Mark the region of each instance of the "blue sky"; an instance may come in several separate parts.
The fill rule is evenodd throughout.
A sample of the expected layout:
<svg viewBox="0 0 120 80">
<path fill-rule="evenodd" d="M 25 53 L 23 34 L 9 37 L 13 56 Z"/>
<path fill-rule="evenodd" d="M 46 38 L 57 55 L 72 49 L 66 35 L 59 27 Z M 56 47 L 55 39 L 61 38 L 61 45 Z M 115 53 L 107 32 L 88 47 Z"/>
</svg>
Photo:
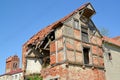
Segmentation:
<svg viewBox="0 0 120 80">
<path fill-rule="evenodd" d="M 5 61 L 7 57 L 17 54 L 20 58 L 21 60 L 22 52 L 22 45 L 33 35 L 46 26 L 65 16 L 71 12 L 78 8 L 83 4 L 87 2 L 91 2 L 96 11 L 96 13 L 92 18 L 92 19 L 97 27 L 100 29 L 102 27 L 104 27 L 109 30 L 110 35 L 108 36 L 113 37 L 120 35 L 120 12 L 119 4 L 120 2 L 119 0 L 0 0 L 0 55 L 0 74 L 6 73 L 5 72 Z"/>
</svg>

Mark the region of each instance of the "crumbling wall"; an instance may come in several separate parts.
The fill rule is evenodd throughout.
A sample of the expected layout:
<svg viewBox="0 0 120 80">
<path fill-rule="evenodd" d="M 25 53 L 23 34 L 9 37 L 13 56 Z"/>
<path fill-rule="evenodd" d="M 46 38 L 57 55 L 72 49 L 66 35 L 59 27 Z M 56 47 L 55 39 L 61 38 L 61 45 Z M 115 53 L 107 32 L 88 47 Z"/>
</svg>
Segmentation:
<svg viewBox="0 0 120 80">
<path fill-rule="evenodd" d="M 43 75 L 44 80 L 48 80 L 56 78 L 55 77 L 59 80 L 70 80 L 66 78 L 68 78 L 67 74 L 68 76 L 68 71 L 66 67 L 66 64 L 60 64 L 62 65 L 58 65 L 50 68 L 46 68 L 42 70 L 41 75 L 42 77 Z"/>
<path fill-rule="evenodd" d="M 82 67 L 75 65 L 69 65 L 68 70 L 68 80 L 105 80 L 105 78 L 104 71 L 99 69 L 95 69 L 87 68 L 83 69 Z"/>
</svg>

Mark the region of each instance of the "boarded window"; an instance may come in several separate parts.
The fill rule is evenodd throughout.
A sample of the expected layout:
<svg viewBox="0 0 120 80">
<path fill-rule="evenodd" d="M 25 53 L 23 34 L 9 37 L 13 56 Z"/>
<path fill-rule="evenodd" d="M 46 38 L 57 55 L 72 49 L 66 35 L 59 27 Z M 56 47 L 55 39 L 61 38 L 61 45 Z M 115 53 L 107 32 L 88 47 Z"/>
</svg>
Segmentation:
<svg viewBox="0 0 120 80">
<path fill-rule="evenodd" d="M 88 33 L 88 28 L 84 26 L 82 26 L 81 29 L 82 37 L 82 41 L 85 42 L 89 42 Z"/>
<path fill-rule="evenodd" d="M 74 28 L 79 29 L 80 29 L 79 25 L 79 21 L 76 19 L 74 19 Z"/>
<path fill-rule="evenodd" d="M 84 64 L 89 64 L 89 53 L 90 49 L 88 48 L 83 48 L 84 61 Z"/>
</svg>

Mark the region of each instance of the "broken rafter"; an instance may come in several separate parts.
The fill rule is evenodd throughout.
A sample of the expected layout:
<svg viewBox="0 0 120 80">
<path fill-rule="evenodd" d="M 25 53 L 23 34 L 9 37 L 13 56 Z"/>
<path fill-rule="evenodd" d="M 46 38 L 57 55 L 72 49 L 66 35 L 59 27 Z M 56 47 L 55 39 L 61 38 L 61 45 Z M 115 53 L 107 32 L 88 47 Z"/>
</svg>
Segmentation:
<svg viewBox="0 0 120 80">
<path fill-rule="evenodd" d="M 41 46 L 44 42 L 44 41 L 46 38 L 47 37 L 55 30 L 51 30 L 48 34 L 46 34 L 42 40 L 37 43 L 37 47 L 40 48 Z"/>
<path fill-rule="evenodd" d="M 41 41 L 37 40 L 38 41 L 28 45 L 28 50 L 26 54 L 26 58 L 28 55 L 29 57 L 32 52 L 33 52 L 36 58 L 37 57 L 44 57 L 46 54 L 43 53 L 49 53 L 50 49 L 49 50 L 49 45 L 52 40 L 54 40 L 54 32 L 53 31 L 55 30 L 52 30 L 46 35 L 45 36 Z"/>
<path fill-rule="evenodd" d="M 45 50 L 46 51 L 51 50 L 48 48 L 44 48 L 46 49 L 42 48 L 41 49 L 41 50 Z"/>
</svg>

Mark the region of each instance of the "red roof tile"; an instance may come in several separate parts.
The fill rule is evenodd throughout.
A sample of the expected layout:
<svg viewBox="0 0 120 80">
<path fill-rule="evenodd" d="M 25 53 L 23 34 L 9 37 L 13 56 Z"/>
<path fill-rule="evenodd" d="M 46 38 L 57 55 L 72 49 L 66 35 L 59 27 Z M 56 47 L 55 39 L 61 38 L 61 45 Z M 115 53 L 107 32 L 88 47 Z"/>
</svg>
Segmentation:
<svg viewBox="0 0 120 80">
<path fill-rule="evenodd" d="M 21 68 L 18 69 L 13 71 L 10 71 L 10 72 L 0 75 L 0 76 L 9 75 L 11 75 L 23 72 Z"/>
<path fill-rule="evenodd" d="M 46 34 L 48 34 L 51 30 L 55 28 L 59 25 L 63 23 L 61 22 L 63 22 L 73 15 L 74 14 L 79 11 L 83 9 L 88 5 L 91 3 L 87 3 L 83 5 L 79 8 L 74 11 L 68 15 L 61 19 L 46 27 L 40 31 L 32 37 L 31 36 L 30 40 L 27 41 L 23 46 L 27 45 L 34 42 L 38 37 L 40 39 L 38 40 L 42 40 Z M 37 37 L 35 37 L 36 35 Z"/>
<path fill-rule="evenodd" d="M 6 75 L 10 75 L 20 73 L 22 72 L 22 69 L 20 67 L 19 69 L 11 71 L 11 72 L 6 73 Z"/>
<path fill-rule="evenodd" d="M 116 36 L 118 37 L 111 38 L 118 41 L 120 41 L 120 36 Z"/>
<path fill-rule="evenodd" d="M 115 45 L 120 47 L 120 41 L 118 41 L 115 39 L 106 37 L 105 35 L 103 38 L 104 41 Z"/>
</svg>

